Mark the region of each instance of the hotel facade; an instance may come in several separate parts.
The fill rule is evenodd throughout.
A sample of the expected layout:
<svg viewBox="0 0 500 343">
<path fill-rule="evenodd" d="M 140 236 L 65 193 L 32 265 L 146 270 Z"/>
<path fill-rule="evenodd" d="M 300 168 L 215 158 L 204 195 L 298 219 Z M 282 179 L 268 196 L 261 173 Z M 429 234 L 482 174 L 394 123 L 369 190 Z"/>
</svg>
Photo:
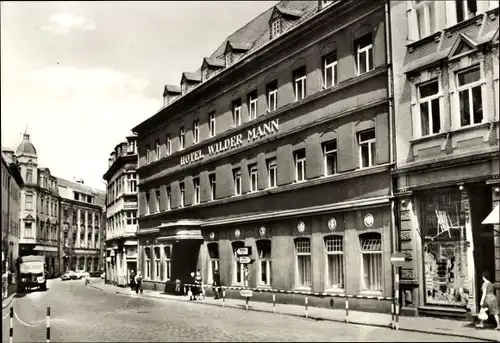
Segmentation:
<svg viewBox="0 0 500 343">
<path fill-rule="evenodd" d="M 102 178 L 107 182 L 106 211 L 106 282 L 124 287 L 129 284 L 131 272 L 137 272 L 137 260 L 138 250 L 137 231 L 138 227 L 137 220 L 138 205 L 137 198 L 137 176 L 136 172 L 138 159 L 137 148 L 137 137 L 129 136 L 126 141 L 117 145 L 113 151 L 108 161 L 108 169 Z"/>
<path fill-rule="evenodd" d="M 138 135 L 139 217 L 139 268 L 145 276 L 144 287 L 149 288 L 166 287 L 169 292 L 176 280 L 188 282 L 190 273 L 200 268 L 204 282 L 210 284 L 215 268 L 220 271 L 222 285 L 244 286 L 245 270 L 235 254 L 238 248 L 250 245 L 255 262 L 249 265 L 248 286 L 255 287 L 355 295 L 392 296 L 393 284 L 390 256 L 394 248 L 395 227 L 391 209 L 393 146 L 389 55 L 387 19 L 389 9 L 385 1 L 282 1 L 227 38 L 211 56 L 203 59 L 200 69 L 194 73 L 183 72 L 180 86 L 166 85 L 164 91 L 164 108 L 132 130 Z M 353 300 L 351 307 L 389 311 L 390 301 Z M 318 300 L 317 306 L 331 306 L 328 300 Z M 290 296 L 289 301 L 304 301 Z M 228 291 L 227 296 L 239 296 Z"/>
<path fill-rule="evenodd" d="M 399 229 L 400 248 L 407 257 L 401 272 L 403 312 L 464 317 L 469 313 L 478 313 L 481 294 L 481 272 L 489 271 L 499 295 L 500 289 L 500 238 L 498 225 L 486 225 L 482 223 L 500 199 L 499 174 L 499 70 L 498 29 L 499 1 L 391 1 L 391 30 L 394 67 L 394 96 L 396 147 L 396 168 L 394 172 L 397 225 Z"/>
</svg>

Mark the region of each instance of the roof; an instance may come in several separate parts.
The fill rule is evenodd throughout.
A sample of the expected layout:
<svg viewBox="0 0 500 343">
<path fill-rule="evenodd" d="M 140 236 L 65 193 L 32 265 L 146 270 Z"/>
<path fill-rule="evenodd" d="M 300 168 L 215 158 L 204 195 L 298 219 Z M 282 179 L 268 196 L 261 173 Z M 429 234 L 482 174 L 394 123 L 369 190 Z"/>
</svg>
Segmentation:
<svg viewBox="0 0 500 343">
<path fill-rule="evenodd" d="M 184 79 L 184 77 L 187 81 L 196 82 L 201 82 L 201 73 L 198 71 L 194 73 L 188 72 L 184 72 L 182 75 L 182 79 Z"/>
<path fill-rule="evenodd" d="M 164 92 L 173 93 L 181 93 L 181 89 L 180 86 L 172 85 L 165 85 L 164 90 Z"/>
<path fill-rule="evenodd" d="M 29 134 L 24 134 L 23 136 L 23 140 L 16 150 L 16 155 L 28 154 L 33 155 L 37 155 L 36 149 L 35 148 L 33 144 L 31 143 Z"/>
<path fill-rule="evenodd" d="M 225 67 L 225 63 L 224 60 L 212 58 L 209 58 L 205 57 L 203 63 L 205 63 L 210 66 L 215 67 Z"/>
<path fill-rule="evenodd" d="M 59 186 L 67 187 L 79 192 L 89 195 L 100 196 L 101 194 L 105 194 L 105 191 L 99 190 L 80 183 L 71 181 L 64 179 L 60 178 L 56 178 Z"/>
</svg>

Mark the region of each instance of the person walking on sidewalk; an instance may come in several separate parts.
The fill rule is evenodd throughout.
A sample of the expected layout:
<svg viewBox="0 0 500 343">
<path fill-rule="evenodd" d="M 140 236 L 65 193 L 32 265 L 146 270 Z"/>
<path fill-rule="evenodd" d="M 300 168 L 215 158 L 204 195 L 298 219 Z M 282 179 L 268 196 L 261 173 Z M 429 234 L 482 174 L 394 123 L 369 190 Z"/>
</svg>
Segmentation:
<svg viewBox="0 0 500 343">
<path fill-rule="evenodd" d="M 198 269 L 196 273 L 195 279 L 196 291 L 196 296 L 198 299 L 198 300 L 202 299 L 203 295 L 202 280 L 202 278 L 200 270 Z"/>
<path fill-rule="evenodd" d="M 221 287 L 220 274 L 217 268 L 214 270 L 213 279 L 213 286 L 214 298 L 217 299 L 221 298 Z"/>
<path fill-rule="evenodd" d="M 136 276 L 135 277 L 135 288 L 136 294 L 143 294 L 142 283 L 142 275 L 140 271 L 138 271 Z"/>
<path fill-rule="evenodd" d="M 132 270 L 130 274 L 130 286 L 132 291 L 136 290 L 135 289 L 135 277 L 136 275 L 134 271 Z"/>
<path fill-rule="evenodd" d="M 500 313 L 497 299 L 493 292 L 494 290 L 493 284 L 490 281 L 490 277 L 489 272 L 485 271 L 482 274 L 483 281 L 482 290 L 482 295 L 480 303 L 481 308 L 488 308 L 489 315 L 493 315 L 495 319 L 497 325 L 496 330 L 500 330 L 500 326 L 499 315 Z M 479 324 L 476 325 L 476 327 L 480 328 L 484 327 L 483 320 L 480 320 Z"/>
</svg>

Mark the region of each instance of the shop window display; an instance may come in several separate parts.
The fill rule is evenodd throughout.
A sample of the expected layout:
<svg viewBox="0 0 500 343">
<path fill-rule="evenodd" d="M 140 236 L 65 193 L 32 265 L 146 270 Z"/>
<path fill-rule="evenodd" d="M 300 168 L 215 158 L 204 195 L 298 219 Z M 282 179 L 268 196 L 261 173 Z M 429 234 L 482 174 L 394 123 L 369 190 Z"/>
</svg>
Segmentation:
<svg viewBox="0 0 500 343">
<path fill-rule="evenodd" d="M 440 305 L 452 305 L 467 306 L 471 290 L 471 281 L 467 266 L 474 261 L 467 261 L 467 251 L 470 245 L 467 241 L 465 223 L 466 210 L 459 191 L 452 190 L 443 190 L 438 193 L 428 194 L 421 198 L 421 231 L 424 244 L 425 279 L 425 293 L 426 303 Z"/>
</svg>

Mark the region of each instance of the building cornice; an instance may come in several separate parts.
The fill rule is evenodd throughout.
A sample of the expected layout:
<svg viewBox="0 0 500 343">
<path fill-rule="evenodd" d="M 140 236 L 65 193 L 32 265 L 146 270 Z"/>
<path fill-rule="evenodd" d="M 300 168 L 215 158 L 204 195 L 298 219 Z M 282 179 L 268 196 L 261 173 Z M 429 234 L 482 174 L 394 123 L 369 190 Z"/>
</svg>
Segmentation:
<svg viewBox="0 0 500 343">
<path fill-rule="evenodd" d="M 231 66 L 226 68 L 215 76 L 195 87 L 185 96 L 179 98 L 167 106 L 162 108 L 155 114 L 132 129 L 135 134 L 149 127 L 154 127 L 156 122 L 162 120 L 165 125 L 177 119 L 187 113 L 195 111 L 204 105 L 215 100 L 224 94 L 236 88 L 254 78 L 258 75 L 278 65 L 288 59 L 346 28 L 367 17 L 383 7 L 384 3 L 379 1 L 367 11 L 346 23 L 341 25 L 309 43 L 297 49 L 292 47 L 296 41 L 304 37 L 304 33 L 309 36 L 314 20 L 322 20 L 321 24 L 314 26 L 314 30 L 324 29 L 327 25 L 331 26 L 331 15 L 336 11 L 345 15 L 342 11 L 348 8 L 349 11 L 358 4 L 364 5 L 371 2 L 367 1 L 347 1 L 338 3 L 338 6 L 329 6 L 313 15 L 309 18 L 281 34 L 279 38 L 270 41 L 261 47 L 246 55 Z M 291 52 L 277 61 L 234 84 L 232 84 L 235 72 L 248 68 L 248 63 L 261 63 L 260 59 L 266 54 L 277 53 L 287 49 L 291 50 Z M 205 101 L 187 109 L 183 108 L 187 104 L 200 97 L 200 93 L 217 84 L 231 84 L 228 88 L 222 89 Z M 276 47 L 281 48 L 276 51 Z M 166 114 L 172 112 L 170 116 Z M 154 130 L 148 133 L 154 133 Z"/>
<path fill-rule="evenodd" d="M 118 156 L 117 158 L 103 175 L 103 179 L 107 181 L 108 182 L 117 170 L 126 163 L 129 162 L 133 162 L 135 158 L 135 161 L 137 166 L 138 154 L 136 153 L 130 154 L 126 153 L 126 154 Z"/>
</svg>

